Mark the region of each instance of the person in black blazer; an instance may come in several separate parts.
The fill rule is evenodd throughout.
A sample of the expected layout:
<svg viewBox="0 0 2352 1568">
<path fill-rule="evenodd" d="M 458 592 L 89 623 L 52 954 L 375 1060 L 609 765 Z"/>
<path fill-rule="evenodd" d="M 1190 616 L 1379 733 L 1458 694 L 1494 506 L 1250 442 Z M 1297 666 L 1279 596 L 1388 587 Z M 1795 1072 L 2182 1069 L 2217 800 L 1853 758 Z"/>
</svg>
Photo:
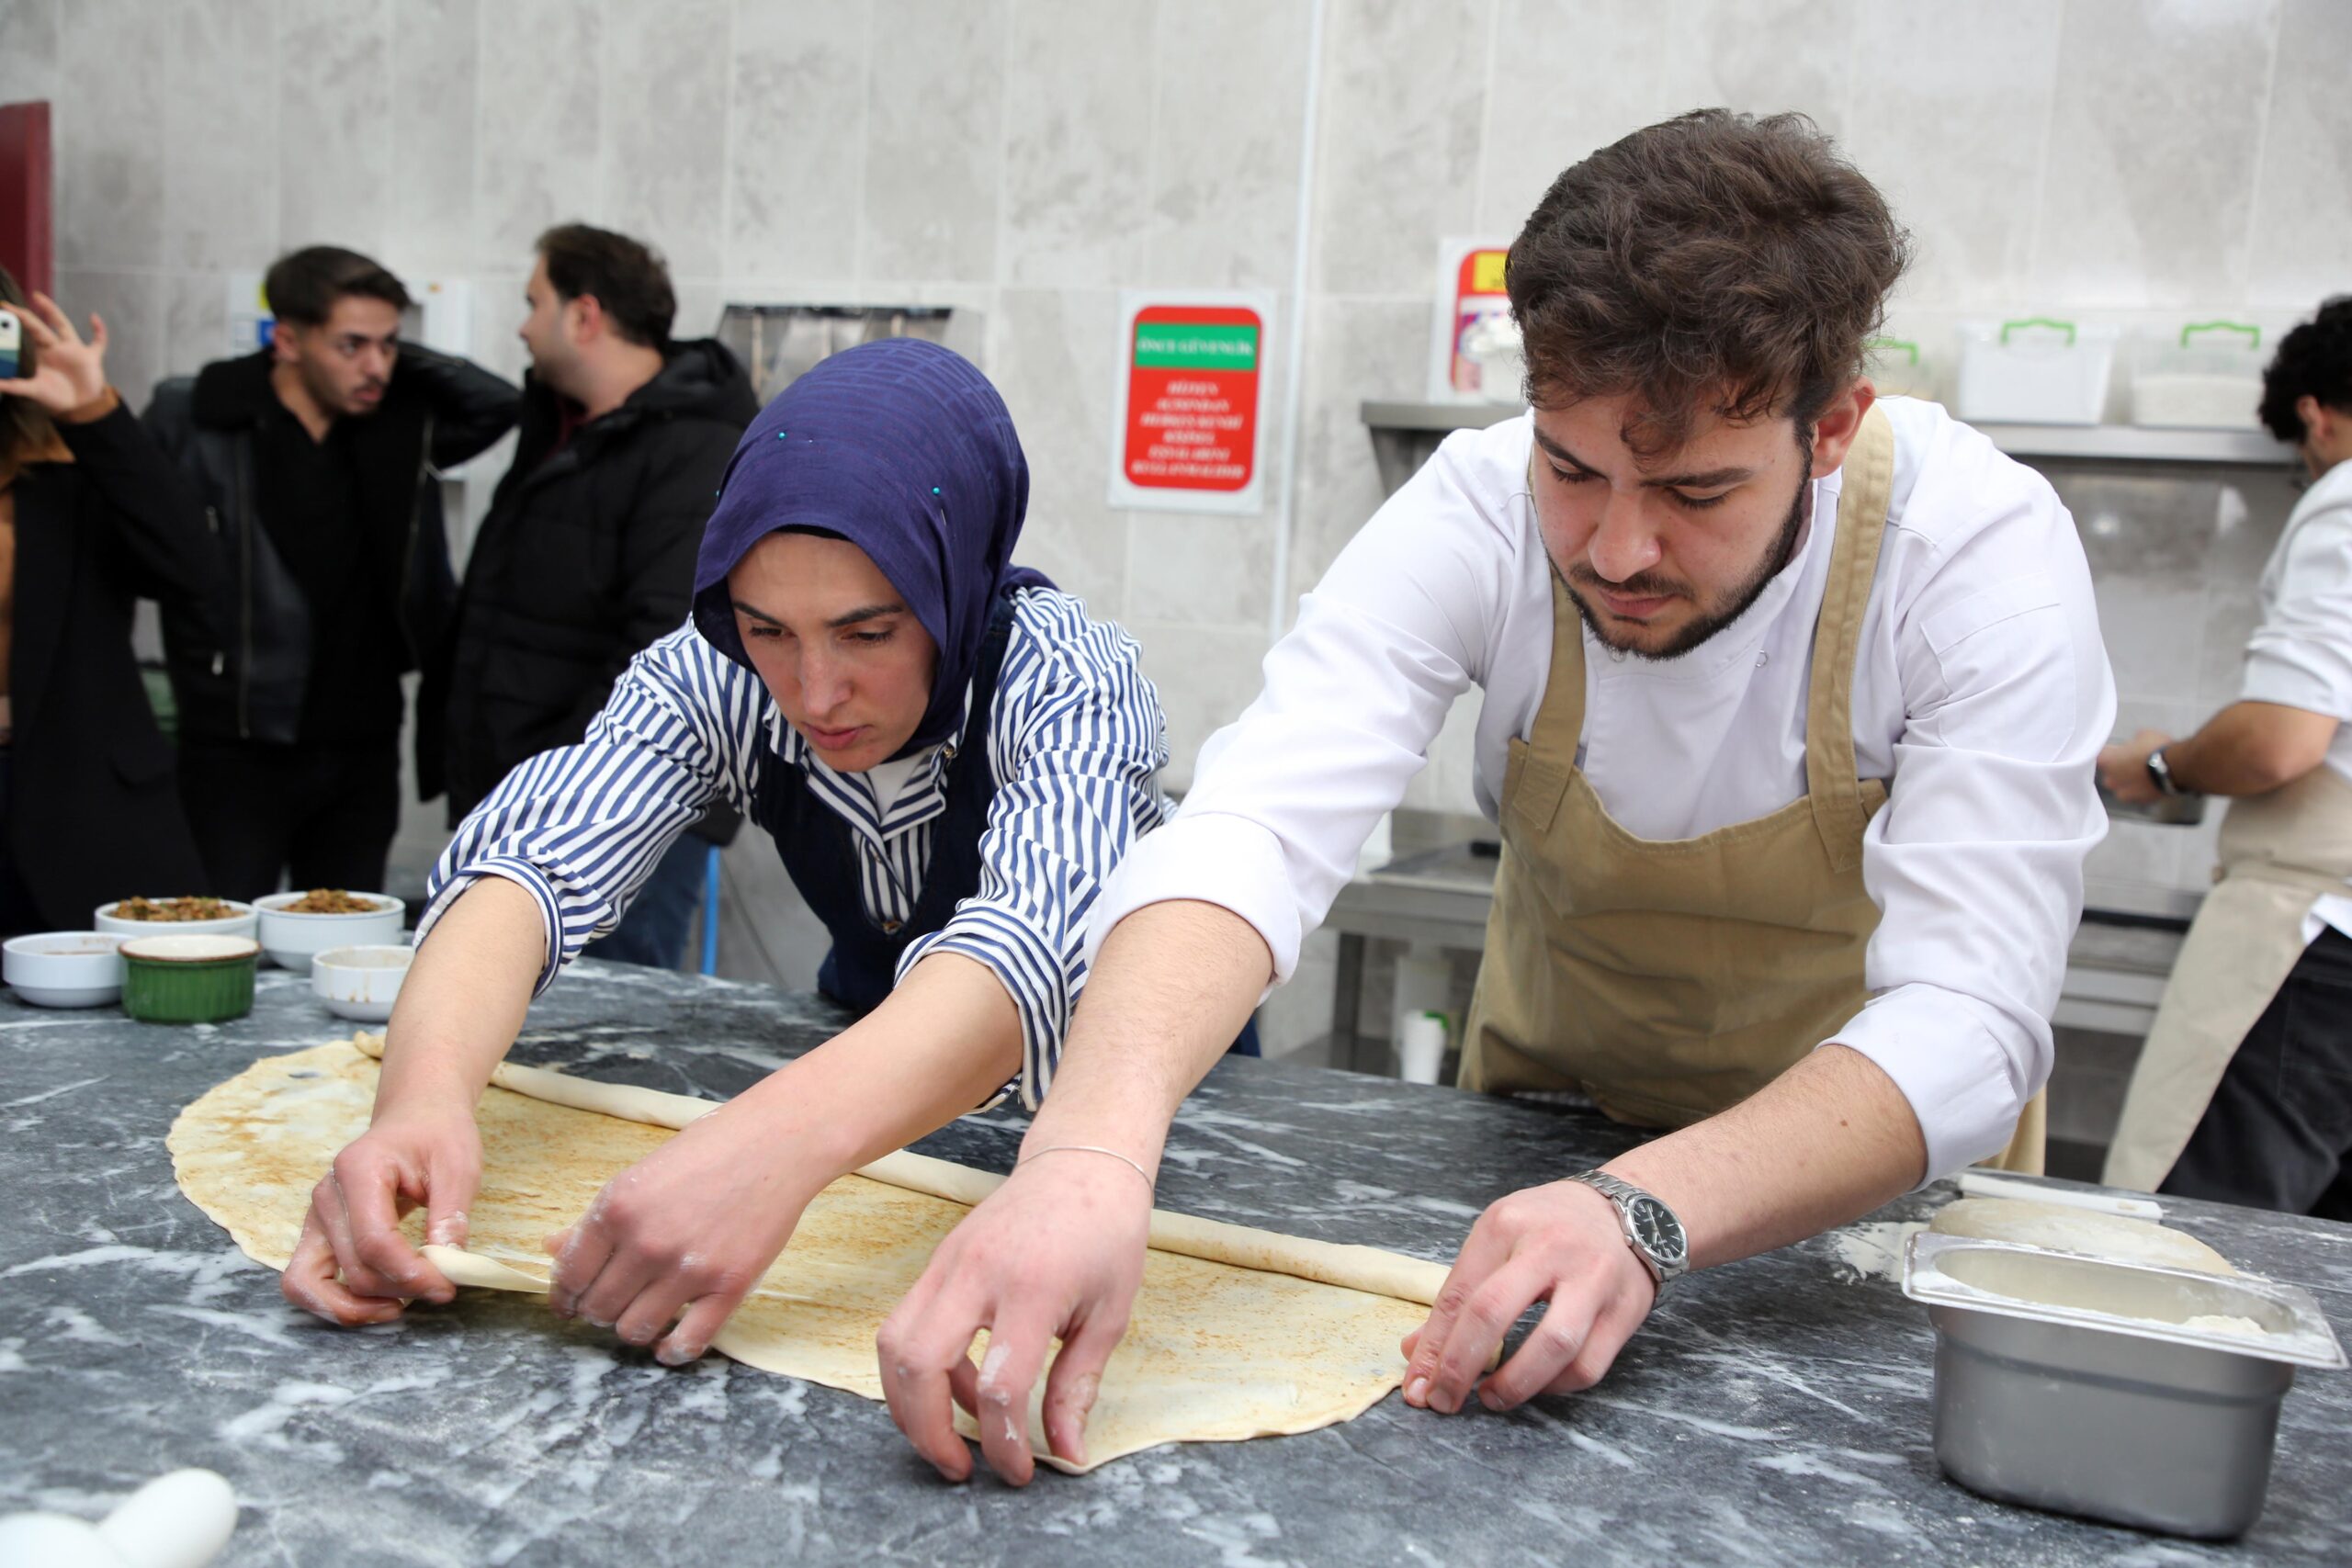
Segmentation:
<svg viewBox="0 0 2352 1568">
<path fill-rule="evenodd" d="M 209 891 L 175 782 L 175 751 L 159 728 L 130 649 L 133 604 L 140 596 L 199 607 L 208 603 L 217 559 L 197 499 L 104 378 L 105 326 L 94 314 L 87 343 L 55 302 L 37 293 L 28 308 L 13 278 L 0 269 L 0 308 L 18 320 L 22 344 L 17 376 L 0 381 L 0 934 L 88 928 L 97 904 L 133 894 L 176 896 Z"/>
</svg>

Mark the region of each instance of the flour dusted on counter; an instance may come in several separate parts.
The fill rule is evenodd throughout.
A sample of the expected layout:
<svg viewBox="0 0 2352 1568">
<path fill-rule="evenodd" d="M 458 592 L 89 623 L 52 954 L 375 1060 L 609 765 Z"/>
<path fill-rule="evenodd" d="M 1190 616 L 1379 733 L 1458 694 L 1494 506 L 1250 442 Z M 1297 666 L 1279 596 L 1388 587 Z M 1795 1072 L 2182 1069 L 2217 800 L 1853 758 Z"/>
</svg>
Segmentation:
<svg viewBox="0 0 2352 1568">
<path fill-rule="evenodd" d="M 1838 1277 L 1849 1283 L 1872 1279 L 1896 1280 L 1901 1278 L 1905 1248 L 1910 1236 L 1928 1227 L 1920 1222 L 1879 1222 L 1851 1224 L 1827 1234 L 1826 1238 L 1834 1251 Z"/>
</svg>

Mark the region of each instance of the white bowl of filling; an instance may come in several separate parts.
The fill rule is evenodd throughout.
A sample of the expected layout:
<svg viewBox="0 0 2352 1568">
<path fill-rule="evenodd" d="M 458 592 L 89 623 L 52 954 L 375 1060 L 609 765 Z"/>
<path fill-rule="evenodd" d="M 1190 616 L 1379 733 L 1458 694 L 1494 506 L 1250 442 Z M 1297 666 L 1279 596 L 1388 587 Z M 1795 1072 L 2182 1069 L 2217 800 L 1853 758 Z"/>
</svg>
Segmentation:
<svg viewBox="0 0 2352 1568">
<path fill-rule="evenodd" d="M 337 888 L 271 894 L 255 901 L 258 916 L 257 938 L 272 962 L 300 974 L 310 972 L 316 953 L 343 946 L 397 943 L 406 922 L 404 901 L 384 893 L 351 893 Z"/>
<path fill-rule="evenodd" d="M 310 969 L 312 989 L 334 1015 L 356 1021 L 379 1022 L 387 1021 L 413 955 L 409 947 L 386 944 L 335 947 L 313 954 Z"/>
<path fill-rule="evenodd" d="M 111 1005 L 119 999 L 125 969 L 119 950 L 124 937 L 85 931 L 22 935 L 6 941 L 0 963 L 6 985 L 28 1004 L 51 1008 L 84 1008 Z"/>
<path fill-rule="evenodd" d="M 129 897 L 99 906 L 93 916 L 96 931 L 130 937 L 163 935 L 217 935 L 256 938 L 257 912 L 253 905 L 234 900 L 191 896 L 166 897 Z"/>
</svg>

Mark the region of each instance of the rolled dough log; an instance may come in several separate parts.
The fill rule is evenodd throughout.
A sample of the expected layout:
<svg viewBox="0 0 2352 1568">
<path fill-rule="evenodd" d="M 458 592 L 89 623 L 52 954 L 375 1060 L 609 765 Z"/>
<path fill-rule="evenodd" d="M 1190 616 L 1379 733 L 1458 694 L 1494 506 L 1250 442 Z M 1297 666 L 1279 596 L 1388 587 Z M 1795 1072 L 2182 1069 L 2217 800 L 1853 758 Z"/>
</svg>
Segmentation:
<svg viewBox="0 0 2352 1568">
<path fill-rule="evenodd" d="M 1944 1207 L 1928 1226 L 1937 1233 L 1999 1241 L 2092 1256 L 2111 1260 L 2225 1275 L 2238 1272 L 2229 1261 L 2208 1245 L 2180 1231 L 2142 1220 L 2029 1200 L 1962 1198 Z"/>
<path fill-rule="evenodd" d="M 1048 1459 L 1034 1397 L 1027 1427 L 1040 1461 L 1074 1471 L 1171 1441 L 1227 1440 L 1310 1430 L 1357 1416 L 1396 1388 L 1405 1367 L 1397 1342 L 1426 1315 L 1417 1301 L 1157 1248 L 1158 1224 L 1126 1335 L 1108 1364 L 1088 1428 L 1088 1466 Z M 832 1183 L 808 1208 L 789 1245 L 731 1318 L 715 1348 L 753 1367 L 880 1399 L 875 1335 L 967 1206 L 921 1188 L 853 1174 Z M 350 1042 L 262 1059 L 184 1110 L 167 1139 L 181 1189 L 258 1261 L 281 1269 L 291 1255 L 317 1177 L 368 1122 L 379 1068 Z M 596 1085 L 535 1069 L 505 1067 L 477 1110 L 485 1162 L 460 1282 L 544 1291 L 548 1263 L 541 1238 L 576 1220 L 609 1179 L 666 1141 L 667 1127 L 514 1092 L 515 1082 L 579 1098 Z M 1207 1234 L 1238 1257 L 1291 1260 L 1298 1240 L 1218 1224 Z M 898 1156 L 889 1168 L 984 1196 L 996 1179 L 943 1162 Z M 628 1110 L 704 1114 L 707 1102 L 639 1090 L 601 1101 Z M 1383 1278 L 1409 1281 L 1436 1266 L 1398 1258 Z M 1372 1250 L 1306 1246 L 1310 1266 Z M 1179 1224 L 1178 1239 L 1199 1244 L 1199 1233 Z M 418 1240 L 421 1215 L 405 1222 Z"/>
<path fill-rule="evenodd" d="M 1430 1305 L 1450 1272 L 1444 1266 L 1371 1247 L 1327 1243 L 1154 1209 L 1148 1245 L 1153 1249 L 1250 1269 L 1272 1271 Z M 585 1079 L 552 1070 L 501 1062 L 492 1071 L 492 1084 L 535 1100 L 656 1126 L 682 1130 L 722 1103 L 639 1087 Z M 884 1156 L 856 1171 L 862 1177 L 971 1207 L 1002 1185 L 1003 1177 L 904 1150 Z M 380 1060 L 384 1037 L 362 1032 L 352 1041 L 364 1054 Z"/>
</svg>

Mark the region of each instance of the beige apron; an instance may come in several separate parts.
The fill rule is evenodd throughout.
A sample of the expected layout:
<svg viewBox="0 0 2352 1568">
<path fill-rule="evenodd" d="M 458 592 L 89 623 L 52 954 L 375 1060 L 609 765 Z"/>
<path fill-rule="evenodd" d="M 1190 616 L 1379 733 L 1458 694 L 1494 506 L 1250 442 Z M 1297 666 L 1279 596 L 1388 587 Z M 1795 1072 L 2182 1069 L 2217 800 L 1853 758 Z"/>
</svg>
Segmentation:
<svg viewBox="0 0 2352 1568">
<path fill-rule="evenodd" d="M 1489 1092 L 1580 1090 L 1613 1119 L 1645 1127 L 1678 1128 L 1724 1110 L 1758 1090 L 1839 1030 L 1865 1006 L 1864 953 L 1879 915 L 1861 881 L 1861 840 L 1868 820 L 1888 798 L 1883 783 L 1858 779 L 1849 705 L 1862 621 L 1876 573 L 1893 474 L 1894 437 L 1883 412 L 1872 410 L 1846 460 L 1829 572 L 1815 631 L 1806 722 L 1806 795 L 1773 813 L 1690 840 L 1645 840 L 1613 821 L 1575 761 L 1584 720 L 1585 674 L 1581 616 L 1554 578 L 1555 643 L 1545 694 L 1528 738 L 1511 739 L 1499 810 L 1504 848 L 1482 965 L 1464 1038 L 1461 1084 Z M 1999 1163 L 2039 1172 L 2042 1147 L 2040 1096 Z"/>
<path fill-rule="evenodd" d="M 2352 874 L 2352 784 L 2324 762 L 2285 787 L 2232 802 L 2220 836 L 2216 886 L 2199 907 L 2165 989 L 2154 1022 L 2138 1059 L 2102 1179 L 2107 1184 L 2152 1191 L 2164 1180 L 2186 1146 L 2235 1052 L 2305 951 L 2302 922 L 2318 896 L 2346 893 Z"/>
</svg>

